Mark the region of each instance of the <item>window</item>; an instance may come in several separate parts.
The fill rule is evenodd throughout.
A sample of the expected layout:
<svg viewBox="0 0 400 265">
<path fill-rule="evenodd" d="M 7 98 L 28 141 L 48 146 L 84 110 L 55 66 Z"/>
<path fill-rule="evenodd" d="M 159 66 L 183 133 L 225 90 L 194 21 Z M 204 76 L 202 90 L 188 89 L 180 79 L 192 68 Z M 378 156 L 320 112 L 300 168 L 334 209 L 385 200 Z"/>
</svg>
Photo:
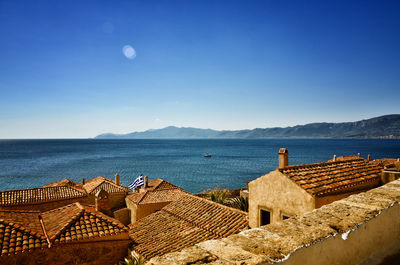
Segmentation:
<svg viewBox="0 0 400 265">
<path fill-rule="evenodd" d="M 282 220 L 285 220 L 291 218 L 289 216 L 283 215 L 282 216 Z"/>
<path fill-rule="evenodd" d="M 265 225 L 270 224 L 271 215 L 269 211 L 261 209 L 260 210 L 260 226 L 261 226 Z"/>
</svg>

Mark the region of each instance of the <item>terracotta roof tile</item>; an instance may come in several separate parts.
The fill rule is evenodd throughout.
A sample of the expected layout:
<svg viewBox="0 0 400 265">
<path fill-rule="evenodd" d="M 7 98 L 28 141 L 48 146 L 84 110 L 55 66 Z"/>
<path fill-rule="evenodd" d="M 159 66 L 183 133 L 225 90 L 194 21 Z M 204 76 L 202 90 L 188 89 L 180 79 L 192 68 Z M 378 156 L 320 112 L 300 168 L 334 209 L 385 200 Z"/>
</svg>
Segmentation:
<svg viewBox="0 0 400 265">
<path fill-rule="evenodd" d="M 133 248 L 147 259 L 156 256 L 183 249 L 205 240 L 225 237 L 247 228 L 248 224 L 247 213 L 234 209 L 188 194 L 183 194 L 179 201 L 172 202 L 159 211 L 148 216 L 138 221 L 130 226 L 130 236 L 133 241 Z"/>
<path fill-rule="evenodd" d="M 143 191 L 137 192 L 133 192 L 126 197 L 137 204 L 159 203 L 164 202 L 168 202 L 175 201 L 179 199 L 181 195 L 187 193 L 183 189 L 164 180 L 160 179 L 150 180 L 147 188 Z"/>
<path fill-rule="evenodd" d="M 40 213 L 35 211 L 16 211 L 0 210 L 0 252 L 1 256 L 14 254 L 48 246 L 46 238 L 39 219 Z"/>
<path fill-rule="evenodd" d="M 12 223 L 16 225 L 22 230 L 30 231 L 30 233 L 35 234 L 40 236 L 44 236 L 44 235 L 41 223 L 40 224 L 39 218 L 40 212 L 38 211 L 15 210 L 0 210 L 0 219 L 9 223 Z"/>
<path fill-rule="evenodd" d="M 0 191 L 0 206 L 8 206 L 43 202 L 50 201 L 62 200 L 74 198 L 78 198 L 87 196 L 85 193 L 74 188 L 67 186 L 57 186 L 55 187 L 37 188 L 17 190 Z"/>
<path fill-rule="evenodd" d="M 82 184 L 68 179 L 64 179 L 62 180 L 48 184 L 44 185 L 43 188 L 49 187 L 66 186 L 74 188 L 84 193 L 86 193 L 86 190 L 84 189 Z"/>
<path fill-rule="evenodd" d="M 0 248 L 1 256 L 6 255 L 17 254 L 21 252 L 25 252 L 38 248 L 48 247 L 47 241 L 45 237 L 38 234 L 22 227 L 18 224 L 10 222 L 0 219 Z"/>
<path fill-rule="evenodd" d="M 128 234 L 128 228 L 117 220 L 107 216 L 100 212 L 95 211 L 94 207 L 88 206 L 84 206 L 78 203 L 74 203 L 60 208 L 41 213 L 34 211 L 26 211 L 0 210 L 0 251 L 1 255 L 17 254 L 20 252 L 29 251 L 37 248 L 50 247 L 54 244 L 66 243 L 95 238 L 102 238 L 105 236 L 109 236 L 123 233 Z"/>
<path fill-rule="evenodd" d="M 352 189 L 356 189 L 359 185 L 363 185 L 370 182 L 379 180 L 383 167 L 376 163 L 370 162 L 364 159 L 357 158 L 357 159 L 332 162 L 327 162 L 293 166 L 289 166 L 278 170 L 287 176 L 306 191 L 314 196 L 322 196 L 334 193 L 339 193 L 344 190 L 348 191 Z"/>
<path fill-rule="evenodd" d="M 107 178 L 100 176 L 95 178 L 94 178 L 87 181 L 83 186 L 84 189 L 90 194 L 95 194 L 100 190 L 102 189 L 109 193 L 127 192 L 131 191 L 126 187 L 119 185 L 115 184 L 115 182 Z"/>
<path fill-rule="evenodd" d="M 55 244 L 62 243 L 67 243 L 82 240 L 92 239 L 92 238 L 108 236 L 123 233 L 127 233 L 128 228 L 118 221 L 101 213 L 96 211 L 92 206 L 84 206 L 78 203 L 74 203 L 64 207 L 42 213 L 47 233 L 51 242 Z"/>
</svg>

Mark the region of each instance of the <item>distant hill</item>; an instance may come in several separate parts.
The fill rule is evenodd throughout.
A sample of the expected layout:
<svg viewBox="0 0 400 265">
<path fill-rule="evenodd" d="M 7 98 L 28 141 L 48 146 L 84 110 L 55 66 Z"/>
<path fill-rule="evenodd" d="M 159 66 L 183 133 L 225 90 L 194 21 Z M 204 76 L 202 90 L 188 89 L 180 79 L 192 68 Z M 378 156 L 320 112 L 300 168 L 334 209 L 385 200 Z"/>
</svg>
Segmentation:
<svg viewBox="0 0 400 265">
<path fill-rule="evenodd" d="M 400 138 L 400 114 L 392 114 L 354 122 L 332 123 L 312 123 L 304 125 L 299 125 L 291 127 L 258 128 L 249 130 L 220 131 L 209 129 L 190 128 L 186 127 L 179 128 L 174 126 L 170 126 L 162 129 L 153 129 L 142 132 L 134 132 L 126 134 L 116 134 L 108 133 L 99 135 L 94 138 L 101 139 L 153 139 L 157 138 L 161 139 L 172 138 L 259 138 L 290 138 L 300 137 L 317 138 L 321 137 L 336 138 Z"/>
</svg>

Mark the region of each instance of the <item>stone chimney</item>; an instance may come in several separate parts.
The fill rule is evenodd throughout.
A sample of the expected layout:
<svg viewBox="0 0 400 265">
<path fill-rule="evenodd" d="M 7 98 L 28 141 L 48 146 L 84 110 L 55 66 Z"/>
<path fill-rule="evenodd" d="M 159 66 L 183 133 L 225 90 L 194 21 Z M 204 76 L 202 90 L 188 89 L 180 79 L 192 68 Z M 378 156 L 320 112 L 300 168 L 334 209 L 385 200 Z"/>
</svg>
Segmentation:
<svg viewBox="0 0 400 265">
<path fill-rule="evenodd" d="M 333 157 L 333 161 L 336 161 L 337 160 L 337 156 L 335 154 Z"/>
<path fill-rule="evenodd" d="M 111 210 L 109 200 L 109 195 L 105 190 L 101 189 L 95 195 L 95 207 L 96 211 L 99 211 L 110 216 L 111 216 Z"/>
<path fill-rule="evenodd" d="M 86 184 L 85 183 L 85 178 L 82 178 L 82 185 Z"/>
<path fill-rule="evenodd" d="M 367 160 L 370 161 L 370 154 L 368 154 L 368 156 Z"/>
<path fill-rule="evenodd" d="M 361 157 L 361 154 L 359 153 L 356 155 L 359 157 Z"/>
<path fill-rule="evenodd" d="M 280 148 L 279 153 L 279 168 L 281 169 L 287 166 L 288 166 L 288 154 L 289 156 L 288 149 L 286 148 Z"/>
<path fill-rule="evenodd" d="M 115 175 L 115 184 L 119 185 L 120 183 L 120 177 L 118 173 Z"/>
<path fill-rule="evenodd" d="M 148 188 L 148 176 L 145 176 L 144 179 L 144 188 Z"/>
</svg>

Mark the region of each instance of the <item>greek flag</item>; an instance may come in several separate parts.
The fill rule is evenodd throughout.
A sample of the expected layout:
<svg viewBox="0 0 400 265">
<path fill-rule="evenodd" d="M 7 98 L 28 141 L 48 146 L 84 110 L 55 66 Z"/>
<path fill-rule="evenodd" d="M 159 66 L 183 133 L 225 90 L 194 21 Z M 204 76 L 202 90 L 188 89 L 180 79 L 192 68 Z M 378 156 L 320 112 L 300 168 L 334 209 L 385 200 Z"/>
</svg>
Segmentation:
<svg viewBox="0 0 400 265">
<path fill-rule="evenodd" d="M 128 187 L 132 190 L 136 189 L 136 188 L 141 186 L 144 185 L 143 175 L 142 174 L 136 178 Z"/>
</svg>

